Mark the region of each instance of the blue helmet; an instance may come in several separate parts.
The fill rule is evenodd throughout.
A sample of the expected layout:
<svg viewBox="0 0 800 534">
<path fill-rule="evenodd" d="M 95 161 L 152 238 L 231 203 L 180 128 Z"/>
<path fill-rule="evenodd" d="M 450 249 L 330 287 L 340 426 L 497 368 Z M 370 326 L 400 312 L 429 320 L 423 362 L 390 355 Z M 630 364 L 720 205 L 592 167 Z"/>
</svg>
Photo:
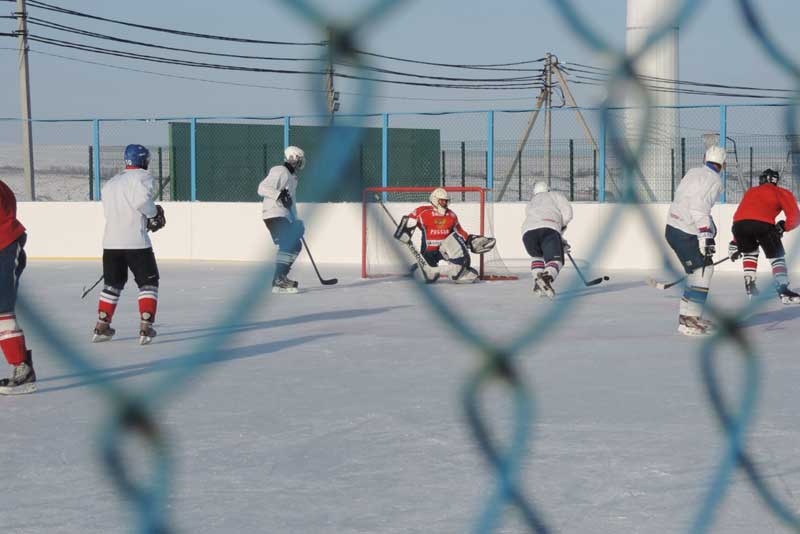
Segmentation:
<svg viewBox="0 0 800 534">
<path fill-rule="evenodd" d="M 130 144 L 125 148 L 124 155 L 124 159 L 126 166 L 147 169 L 150 161 L 150 151 L 145 147 L 138 144 Z"/>
</svg>

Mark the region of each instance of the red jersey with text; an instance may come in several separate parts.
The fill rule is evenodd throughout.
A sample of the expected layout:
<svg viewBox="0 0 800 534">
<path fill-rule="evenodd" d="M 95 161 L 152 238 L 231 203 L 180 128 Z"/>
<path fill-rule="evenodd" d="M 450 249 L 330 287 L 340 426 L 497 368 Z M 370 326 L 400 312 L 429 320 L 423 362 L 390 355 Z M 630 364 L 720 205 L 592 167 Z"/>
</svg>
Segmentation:
<svg viewBox="0 0 800 534">
<path fill-rule="evenodd" d="M 12 190 L 0 179 L 0 249 L 3 249 L 15 241 L 25 232 L 25 228 L 19 221 L 16 216 L 16 199 Z"/>
<path fill-rule="evenodd" d="M 424 232 L 423 236 L 425 241 L 425 251 L 437 251 L 443 240 L 447 238 L 451 233 L 456 232 L 465 239 L 468 237 L 468 233 L 463 229 L 459 223 L 457 215 L 452 211 L 448 209 L 444 215 L 440 215 L 432 205 L 428 205 L 418 207 L 408 215 L 410 219 L 417 221 L 417 227 Z"/>
<path fill-rule="evenodd" d="M 766 183 L 749 189 L 744 195 L 733 217 L 734 222 L 745 220 L 754 220 L 772 224 L 782 210 L 786 216 L 785 230 L 789 231 L 797 227 L 800 223 L 800 210 L 796 199 L 791 191 L 769 183 Z"/>
</svg>

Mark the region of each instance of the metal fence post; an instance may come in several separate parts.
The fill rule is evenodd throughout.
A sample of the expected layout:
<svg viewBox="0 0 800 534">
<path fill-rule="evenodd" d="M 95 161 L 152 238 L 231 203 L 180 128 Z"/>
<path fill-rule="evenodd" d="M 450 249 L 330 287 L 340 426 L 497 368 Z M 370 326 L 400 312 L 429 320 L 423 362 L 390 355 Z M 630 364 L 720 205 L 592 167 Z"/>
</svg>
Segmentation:
<svg viewBox="0 0 800 534">
<path fill-rule="evenodd" d="M 671 147 L 671 200 L 675 201 L 674 200 L 675 184 L 675 149 Z"/>
<path fill-rule="evenodd" d="M 595 148 L 593 151 L 593 179 L 592 198 L 593 202 L 597 200 L 597 180 L 598 176 L 597 169 L 597 156 L 598 152 Z"/>
<path fill-rule="evenodd" d="M 163 181 L 163 154 L 161 146 L 159 146 L 157 151 L 158 157 L 158 169 L 159 191 L 159 201 L 163 201 L 163 190 L 164 186 Z"/>
<path fill-rule="evenodd" d="M 520 150 L 517 155 L 518 161 L 518 200 L 522 201 L 522 151 Z"/>
<path fill-rule="evenodd" d="M 603 203 L 605 202 L 606 180 L 606 130 L 607 126 L 605 113 L 601 114 L 599 141 L 599 182 L 597 190 L 599 202 Z"/>
<path fill-rule="evenodd" d="M 100 177 L 100 121 L 96 119 L 93 122 L 93 142 L 94 164 L 94 193 L 93 197 L 96 201 L 101 199 Z"/>
<path fill-rule="evenodd" d="M 381 179 L 381 187 L 388 187 L 388 139 L 389 117 L 389 113 L 384 113 L 382 116 L 382 145 L 381 164 L 382 168 Z M 387 202 L 387 192 L 382 192 L 383 202 Z"/>
<path fill-rule="evenodd" d="M 465 142 L 461 141 L 460 147 L 461 153 L 461 187 L 465 187 Z M 462 202 L 465 198 L 465 194 L 466 193 L 462 192 Z"/>
<path fill-rule="evenodd" d="M 196 141 L 197 119 L 192 117 L 190 124 L 190 201 L 197 201 L 197 164 Z"/>
<path fill-rule="evenodd" d="M 488 189 L 489 201 L 492 201 L 494 184 L 494 111 L 487 111 L 487 157 L 486 188 Z"/>
<path fill-rule="evenodd" d="M 726 134 L 727 126 L 726 122 L 727 120 L 727 105 L 720 105 L 720 146 L 726 150 L 727 132 Z M 722 175 L 722 193 L 720 199 L 721 203 L 726 203 L 727 193 L 727 173 L 723 166 Z"/>
<path fill-rule="evenodd" d="M 289 116 L 284 117 L 283 139 L 284 149 L 290 146 L 290 132 L 291 120 Z"/>
<path fill-rule="evenodd" d="M 685 176 L 686 172 L 686 138 L 682 136 L 681 141 L 681 177 Z"/>
<path fill-rule="evenodd" d="M 442 187 L 446 187 L 446 151 L 442 149 L 441 154 L 441 185 Z"/>
<path fill-rule="evenodd" d="M 89 200 L 94 200 L 94 186 L 93 181 L 94 183 L 93 172 L 94 167 L 93 152 L 93 146 L 89 144 L 88 148 L 89 162 L 88 160 L 89 166 L 89 189 L 88 193 L 89 197 Z"/>
<path fill-rule="evenodd" d="M 753 148 L 751 145 L 749 148 L 749 182 L 751 188 L 753 185 Z"/>
<path fill-rule="evenodd" d="M 574 140 L 569 138 L 569 170 L 570 192 L 570 200 L 573 201 L 575 200 L 574 184 Z"/>
</svg>

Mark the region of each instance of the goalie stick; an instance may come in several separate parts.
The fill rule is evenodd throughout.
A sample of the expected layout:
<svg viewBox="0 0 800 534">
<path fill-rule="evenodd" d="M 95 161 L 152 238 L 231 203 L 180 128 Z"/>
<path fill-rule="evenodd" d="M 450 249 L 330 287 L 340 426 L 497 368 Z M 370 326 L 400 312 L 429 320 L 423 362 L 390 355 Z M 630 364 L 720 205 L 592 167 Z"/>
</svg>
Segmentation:
<svg viewBox="0 0 800 534">
<path fill-rule="evenodd" d="M 416 260 L 416 265 L 411 267 L 409 271 L 413 271 L 414 267 L 419 267 L 420 270 L 426 282 L 430 283 L 436 281 L 438 278 L 438 273 L 431 273 L 433 268 L 429 266 L 427 262 L 416 249 L 410 241 L 403 242 L 408 248 Z M 398 224 L 380 197 L 377 193 L 373 196 L 379 203 L 395 227 L 397 227 Z"/>
<path fill-rule="evenodd" d="M 646 280 L 647 284 L 650 286 L 660 290 L 665 290 L 670 288 L 684 281 L 688 276 L 687 274 L 679 279 L 669 283 L 665 282 L 657 281 L 651 277 Z M 724 262 L 731 258 L 727 255 L 726 257 L 712 264 L 714 266 Z"/>
<path fill-rule="evenodd" d="M 573 258 L 568 252 L 567 256 L 576 270 L 579 276 L 583 282 L 586 287 L 594 286 L 599 284 L 605 280 L 606 281 L 610 279 L 608 276 L 604 276 L 588 281 L 586 279 Z"/>
</svg>

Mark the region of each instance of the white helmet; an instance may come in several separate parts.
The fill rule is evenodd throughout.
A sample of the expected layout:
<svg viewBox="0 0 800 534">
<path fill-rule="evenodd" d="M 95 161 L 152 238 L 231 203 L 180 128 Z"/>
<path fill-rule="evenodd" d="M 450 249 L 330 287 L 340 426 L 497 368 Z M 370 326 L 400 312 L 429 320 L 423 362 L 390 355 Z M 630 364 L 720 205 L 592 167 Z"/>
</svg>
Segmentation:
<svg viewBox="0 0 800 534">
<path fill-rule="evenodd" d="M 439 214 L 443 215 L 446 213 L 450 198 L 448 192 L 443 188 L 437 188 L 432 191 L 429 198 L 430 202 L 434 207 Z M 441 202 L 442 200 L 446 201 L 443 207 Z"/>
<path fill-rule="evenodd" d="M 284 151 L 285 161 L 291 165 L 295 170 L 300 170 L 304 168 L 305 164 L 305 158 L 304 151 L 298 147 L 294 146 L 288 146 Z"/>
<path fill-rule="evenodd" d="M 726 159 L 726 150 L 719 146 L 710 146 L 707 150 L 705 154 L 705 162 L 710 162 L 719 164 L 720 166 L 724 164 Z"/>
<path fill-rule="evenodd" d="M 538 181 L 534 184 L 533 193 L 534 195 L 545 192 L 549 192 L 550 188 L 546 181 Z"/>
</svg>

